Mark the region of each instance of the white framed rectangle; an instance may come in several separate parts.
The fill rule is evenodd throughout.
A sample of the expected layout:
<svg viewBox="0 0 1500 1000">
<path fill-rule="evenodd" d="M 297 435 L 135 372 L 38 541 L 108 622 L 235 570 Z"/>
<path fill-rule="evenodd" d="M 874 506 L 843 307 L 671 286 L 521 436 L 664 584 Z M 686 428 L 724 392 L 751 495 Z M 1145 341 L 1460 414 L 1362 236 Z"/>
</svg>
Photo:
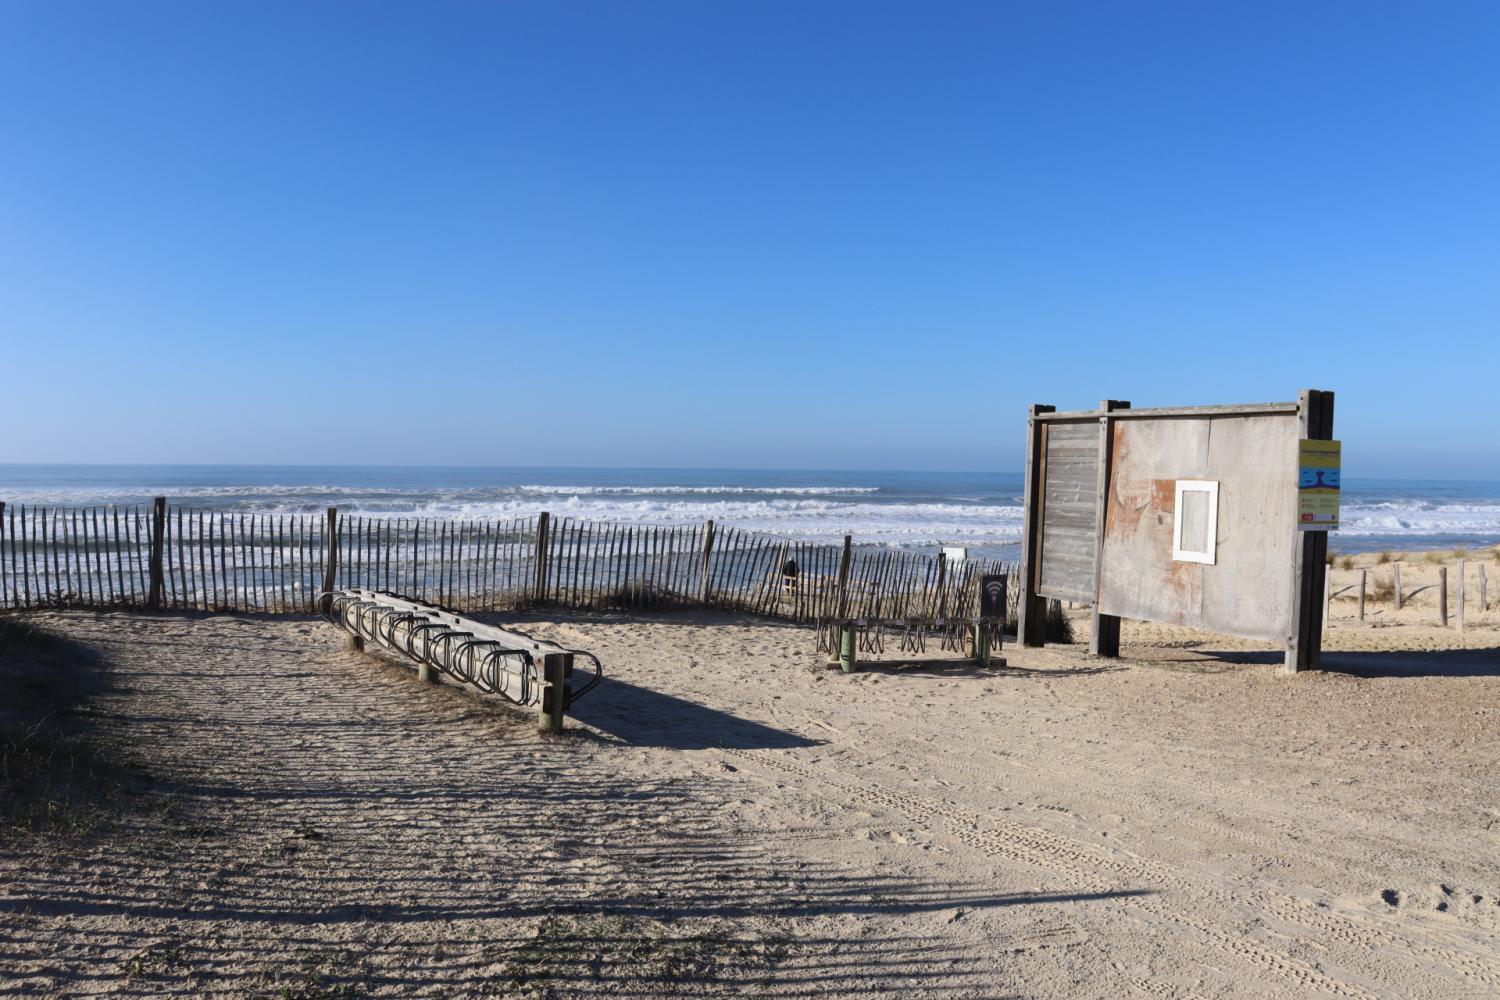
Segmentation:
<svg viewBox="0 0 1500 1000">
<path fill-rule="evenodd" d="M 1216 558 L 1217 515 L 1219 487 L 1218 481 L 1188 480 L 1176 480 L 1175 494 L 1172 556 L 1173 560 L 1213 565 Z"/>
</svg>

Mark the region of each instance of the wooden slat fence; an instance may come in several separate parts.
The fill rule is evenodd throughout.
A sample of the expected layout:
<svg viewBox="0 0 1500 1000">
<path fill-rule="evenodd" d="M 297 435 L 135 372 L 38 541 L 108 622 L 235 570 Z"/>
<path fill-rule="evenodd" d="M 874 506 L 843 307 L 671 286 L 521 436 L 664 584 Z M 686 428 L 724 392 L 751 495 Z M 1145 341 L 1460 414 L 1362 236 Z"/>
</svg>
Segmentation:
<svg viewBox="0 0 1500 1000">
<path fill-rule="evenodd" d="M 0 609 L 121 607 L 272 613 L 310 613 L 327 585 L 382 590 L 467 613 L 546 605 L 576 608 L 646 608 L 706 606 L 803 621 L 837 617 L 970 617 L 977 613 L 980 576 L 1007 571 L 1000 561 L 972 560 L 949 565 L 942 557 L 874 547 L 823 545 L 713 524 L 645 525 L 538 516 L 505 520 L 454 520 L 326 514 L 273 514 L 178 507 L 159 499 L 151 506 L 70 508 L 0 504 Z"/>
</svg>

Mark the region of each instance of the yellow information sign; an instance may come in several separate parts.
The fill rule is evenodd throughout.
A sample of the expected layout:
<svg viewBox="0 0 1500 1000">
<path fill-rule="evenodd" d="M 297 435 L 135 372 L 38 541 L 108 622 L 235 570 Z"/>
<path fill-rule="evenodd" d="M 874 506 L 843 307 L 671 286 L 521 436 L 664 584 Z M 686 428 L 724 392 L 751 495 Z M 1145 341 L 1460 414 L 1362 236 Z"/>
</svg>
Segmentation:
<svg viewBox="0 0 1500 1000">
<path fill-rule="evenodd" d="M 1303 530 L 1329 530 L 1339 528 L 1341 442 L 1333 440 L 1300 440 L 1299 445 L 1299 528 Z"/>
</svg>

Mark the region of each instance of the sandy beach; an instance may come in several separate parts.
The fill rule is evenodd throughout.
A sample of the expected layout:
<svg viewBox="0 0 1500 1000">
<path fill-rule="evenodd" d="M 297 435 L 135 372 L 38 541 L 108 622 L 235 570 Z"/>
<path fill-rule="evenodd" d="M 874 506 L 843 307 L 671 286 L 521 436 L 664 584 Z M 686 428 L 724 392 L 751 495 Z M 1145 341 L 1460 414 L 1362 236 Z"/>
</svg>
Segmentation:
<svg viewBox="0 0 1500 1000">
<path fill-rule="evenodd" d="M 1281 677 L 1275 650 L 1166 627 L 1126 623 L 1122 661 L 1092 661 L 1078 646 L 1006 651 L 1007 667 L 988 672 L 935 650 L 916 663 L 890 653 L 850 677 L 826 669 L 808 628 L 710 613 L 529 619 L 535 631 L 600 654 L 609 672 L 556 739 L 537 735 L 533 720 L 451 686 L 423 686 L 403 663 L 346 650 L 342 633 L 318 620 L 48 612 L 30 619 L 55 639 L 8 659 L 9 680 L 67 669 L 97 680 L 62 712 L 64 731 L 99 749 L 101 801 L 63 809 L 37 833 L 8 835 L 0 863 L 0 994 L 37 996 L 522 997 L 705 995 L 1039 997 L 1485 997 L 1500 991 L 1500 631 L 1492 614 L 1467 630 L 1335 620 L 1323 671 Z"/>
</svg>

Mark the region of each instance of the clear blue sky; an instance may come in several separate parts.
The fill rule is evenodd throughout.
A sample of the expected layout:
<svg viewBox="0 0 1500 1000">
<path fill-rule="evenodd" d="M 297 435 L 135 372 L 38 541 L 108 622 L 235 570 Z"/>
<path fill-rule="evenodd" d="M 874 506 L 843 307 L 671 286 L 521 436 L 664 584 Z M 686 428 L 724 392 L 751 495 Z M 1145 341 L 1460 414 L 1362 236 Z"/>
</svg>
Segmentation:
<svg viewBox="0 0 1500 1000">
<path fill-rule="evenodd" d="M 1334 389 L 1349 476 L 1500 477 L 1500 3 L 1469 3 L 549 3 L 0 3 L 0 461 L 340 462 L 979 469 L 1018 469 L 1026 403 L 1091 406 L 1104 396 L 1157 405 L 1290 399 L 1304 386 Z"/>
</svg>

